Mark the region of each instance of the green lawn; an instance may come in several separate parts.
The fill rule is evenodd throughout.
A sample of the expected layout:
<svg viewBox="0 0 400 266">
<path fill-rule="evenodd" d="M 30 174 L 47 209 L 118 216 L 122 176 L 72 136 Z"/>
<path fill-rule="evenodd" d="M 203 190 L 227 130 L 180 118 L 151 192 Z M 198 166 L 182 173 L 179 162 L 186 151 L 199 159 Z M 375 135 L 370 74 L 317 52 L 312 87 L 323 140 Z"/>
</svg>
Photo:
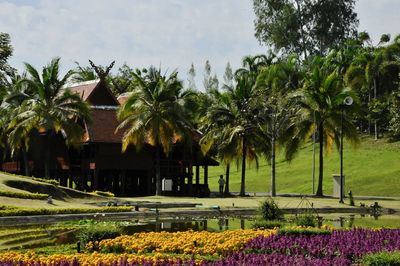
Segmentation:
<svg viewBox="0 0 400 266">
<path fill-rule="evenodd" d="M 363 195 L 380 196 L 395 196 L 400 197 L 400 142 L 395 142 L 391 143 L 384 139 L 376 141 L 369 138 L 363 138 L 361 143 L 355 148 L 345 143 L 344 152 L 344 173 L 346 177 L 346 192 L 352 190 L 355 196 Z M 277 193 L 299 193 L 308 194 L 312 193 L 312 147 L 310 143 L 300 151 L 291 163 L 278 159 L 277 168 Z M 258 171 L 254 163 L 247 168 L 246 175 L 246 191 L 251 192 L 270 192 L 270 167 L 265 159 L 261 159 Z M 324 159 L 324 193 L 330 196 L 333 192 L 333 186 L 332 175 L 340 173 L 340 167 L 339 154 L 335 146 L 331 153 L 326 155 Z M 209 167 L 209 183 L 211 191 L 218 191 L 218 178 L 220 174 L 225 174 L 225 166 L 219 166 L 217 167 Z M 240 179 L 241 169 L 234 165 L 231 169 L 231 175 L 230 190 L 238 192 L 240 188 Z M 317 148 L 316 167 L 316 177 L 315 190 L 317 186 L 318 168 L 318 150 Z"/>
</svg>

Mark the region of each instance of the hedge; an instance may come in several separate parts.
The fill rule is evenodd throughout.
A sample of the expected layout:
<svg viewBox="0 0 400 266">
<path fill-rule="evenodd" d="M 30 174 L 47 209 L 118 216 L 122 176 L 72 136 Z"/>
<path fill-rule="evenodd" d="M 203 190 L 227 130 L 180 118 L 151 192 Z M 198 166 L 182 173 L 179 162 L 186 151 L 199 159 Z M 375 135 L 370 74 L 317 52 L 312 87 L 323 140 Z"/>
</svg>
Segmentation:
<svg viewBox="0 0 400 266">
<path fill-rule="evenodd" d="M 63 209 L 59 208 L 55 209 L 55 208 L 50 209 L 46 208 L 27 208 L 9 207 L 4 209 L 0 208 L 0 217 L 11 216 L 16 216 L 39 215 L 46 215 L 67 214 L 90 213 L 95 213 L 118 212 L 127 212 L 132 211 L 132 207 L 126 206 L 121 206 L 119 207 L 113 207 L 91 208 L 69 208 Z"/>
<path fill-rule="evenodd" d="M 0 190 L 0 196 L 11 197 L 11 198 L 30 199 L 46 199 L 50 196 L 47 194 L 36 193 L 22 192 L 16 192 L 4 190 Z"/>
</svg>

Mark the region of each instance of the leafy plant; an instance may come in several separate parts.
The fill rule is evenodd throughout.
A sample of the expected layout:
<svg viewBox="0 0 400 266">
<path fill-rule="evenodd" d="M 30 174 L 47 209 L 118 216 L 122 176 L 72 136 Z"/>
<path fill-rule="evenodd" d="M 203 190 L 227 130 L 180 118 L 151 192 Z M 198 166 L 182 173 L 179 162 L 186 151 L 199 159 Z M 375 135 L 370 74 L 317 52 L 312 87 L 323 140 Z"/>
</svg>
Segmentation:
<svg viewBox="0 0 400 266">
<path fill-rule="evenodd" d="M 315 227 L 317 224 L 316 216 L 309 212 L 307 212 L 301 215 L 296 216 L 295 220 L 295 224 L 299 226 L 308 227 Z"/>
<path fill-rule="evenodd" d="M 252 228 L 257 229 L 269 229 L 280 228 L 283 226 L 283 222 L 282 221 L 272 220 L 268 221 L 262 220 L 258 220 L 252 224 Z"/>
<path fill-rule="evenodd" d="M 91 224 L 90 224 L 79 232 L 78 237 L 78 238 L 82 244 L 86 245 L 87 243 L 91 242 L 95 243 L 96 241 L 100 241 L 104 239 L 109 239 L 114 238 L 121 235 L 121 227 L 116 224 L 117 223 L 107 222 L 99 222 Z M 97 249 L 95 246 L 93 249 Z"/>
<path fill-rule="evenodd" d="M 383 266 L 381 265 L 390 266 L 399 266 L 400 264 L 400 252 L 398 251 L 396 252 L 384 252 L 373 254 L 366 255 L 366 256 L 361 259 L 362 263 L 362 265 L 369 266 Z"/>
<path fill-rule="evenodd" d="M 274 200 L 270 197 L 263 202 L 261 204 L 259 211 L 261 215 L 264 220 L 278 220 L 283 219 L 283 213 Z"/>
<path fill-rule="evenodd" d="M 331 231 L 330 230 L 314 228 L 294 228 L 289 227 L 287 228 L 280 228 L 278 232 L 281 235 L 330 235 L 331 233 Z"/>
</svg>

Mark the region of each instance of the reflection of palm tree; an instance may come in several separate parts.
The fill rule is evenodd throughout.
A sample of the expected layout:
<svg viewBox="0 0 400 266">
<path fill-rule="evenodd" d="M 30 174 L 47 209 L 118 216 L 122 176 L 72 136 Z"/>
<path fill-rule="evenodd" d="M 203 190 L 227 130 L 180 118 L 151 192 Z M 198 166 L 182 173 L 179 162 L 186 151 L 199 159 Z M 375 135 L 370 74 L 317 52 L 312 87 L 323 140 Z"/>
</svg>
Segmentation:
<svg viewBox="0 0 400 266">
<path fill-rule="evenodd" d="M 186 137 L 190 126 L 184 115 L 181 99 L 184 94 L 182 94 L 182 83 L 177 77 L 177 72 L 173 72 L 170 76 L 167 77 L 161 74 L 161 70 L 150 67 L 148 71 L 142 72 L 138 70 L 134 74 L 134 88 L 131 94 L 123 106 L 121 106 L 118 112 L 118 117 L 121 123 L 116 130 L 125 130 L 123 138 L 123 150 L 126 150 L 130 144 L 134 145 L 138 151 L 146 143 L 156 147 L 156 195 L 161 195 L 161 175 L 160 171 L 161 147 L 167 156 L 172 149 L 173 144 L 177 141 L 182 140 L 188 140 Z"/>
<path fill-rule="evenodd" d="M 322 66 L 322 60 L 318 58 L 314 61 L 310 73 L 306 74 L 304 86 L 299 93 L 299 102 L 302 108 L 301 122 L 299 122 L 299 127 L 302 132 L 311 132 L 313 128 L 317 127 L 319 142 L 319 180 L 316 195 L 323 196 L 323 150 L 330 150 L 334 142 L 339 146 L 339 134 L 338 129 L 341 124 L 341 112 L 343 101 L 346 96 L 350 95 L 354 98 L 356 97 L 350 89 L 344 88 L 342 80 L 336 71 L 329 73 Z M 351 141 L 358 141 L 357 130 L 346 115 L 343 120 L 343 133 L 345 137 Z"/>
<path fill-rule="evenodd" d="M 28 99 L 24 100 L 19 109 L 17 114 L 10 124 L 10 128 L 24 132 L 27 135 L 32 129 L 36 129 L 45 132 L 45 176 L 50 177 L 50 138 L 56 134 L 62 132 L 68 145 L 69 144 L 80 141 L 83 133 L 84 128 L 75 121 L 80 120 L 90 120 L 90 112 L 88 104 L 83 102 L 79 95 L 73 93 L 69 90 L 63 88 L 73 73 L 72 71 L 68 71 L 60 80 L 59 75 L 59 64 L 60 58 L 55 58 L 48 65 L 43 68 L 42 75 L 39 75 L 38 71 L 31 65 L 27 63 L 25 65 L 29 78 L 22 81 L 24 82 L 32 94 Z"/>
</svg>

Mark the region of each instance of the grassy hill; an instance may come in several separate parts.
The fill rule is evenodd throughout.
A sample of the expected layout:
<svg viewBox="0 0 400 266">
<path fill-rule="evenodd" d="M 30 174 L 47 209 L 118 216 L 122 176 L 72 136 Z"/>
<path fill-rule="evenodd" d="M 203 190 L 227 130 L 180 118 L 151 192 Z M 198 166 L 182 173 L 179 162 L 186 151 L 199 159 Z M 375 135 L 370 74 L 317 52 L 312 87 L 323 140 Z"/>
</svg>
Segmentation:
<svg viewBox="0 0 400 266">
<path fill-rule="evenodd" d="M 346 193 L 351 189 L 355 196 L 365 195 L 378 196 L 395 196 L 400 197 L 400 142 L 390 142 L 386 139 L 381 139 L 376 141 L 370 138 L 364 137 L 359 145 L 355 148 L 345 143 L 344 150 L 344 174 L 346 177 Z M 278 158 L 277 169 L 277 193 L 295 193 L 312 194 L 312 145 L 308 144 L 300 151 L 291 163 Z M 265 159 L 261 159 L 257 170 L 255 164 L 249 166 L 246 173 L 246 191 L 251 192 L 270 192 L 270 167 Z M 329 195 L 333 194 L 333 182 L 332 174 L 340 174 L 340 165 L 339 154 L 335 146 L 331 153 L 326 155 L 324 159 L 324 194 Z M 218 191 L 218 178 L 220 174 L 225 174 L 225 166 L 209 167 L 209 182 L 211 191 Z M 230 191 L 240 191 L 240 178 L 241 170 L 234 165 L 231 168 L 231 174 Z M 318 150 L 317 148 L 316 164 L 315 189 L 317 188 L 318 170 Z"/>
<path fill-rule="evenodd" d="M 0 172 L 0 191 L 5 191 L 15 193 L 38 193 L 50 195 L 53 199 L 53 204 L 48 204 L 46 199 L 28 199 L 0 196 L 0 205 L 8 205 L 20 207 L 47 208 L 74 208 L 89 207 L 85 202 L 92 201 L 104 200 L 104 198 L 75 190 L 36 181 L 28 177 L 23 177 Z"/>
</svg>

